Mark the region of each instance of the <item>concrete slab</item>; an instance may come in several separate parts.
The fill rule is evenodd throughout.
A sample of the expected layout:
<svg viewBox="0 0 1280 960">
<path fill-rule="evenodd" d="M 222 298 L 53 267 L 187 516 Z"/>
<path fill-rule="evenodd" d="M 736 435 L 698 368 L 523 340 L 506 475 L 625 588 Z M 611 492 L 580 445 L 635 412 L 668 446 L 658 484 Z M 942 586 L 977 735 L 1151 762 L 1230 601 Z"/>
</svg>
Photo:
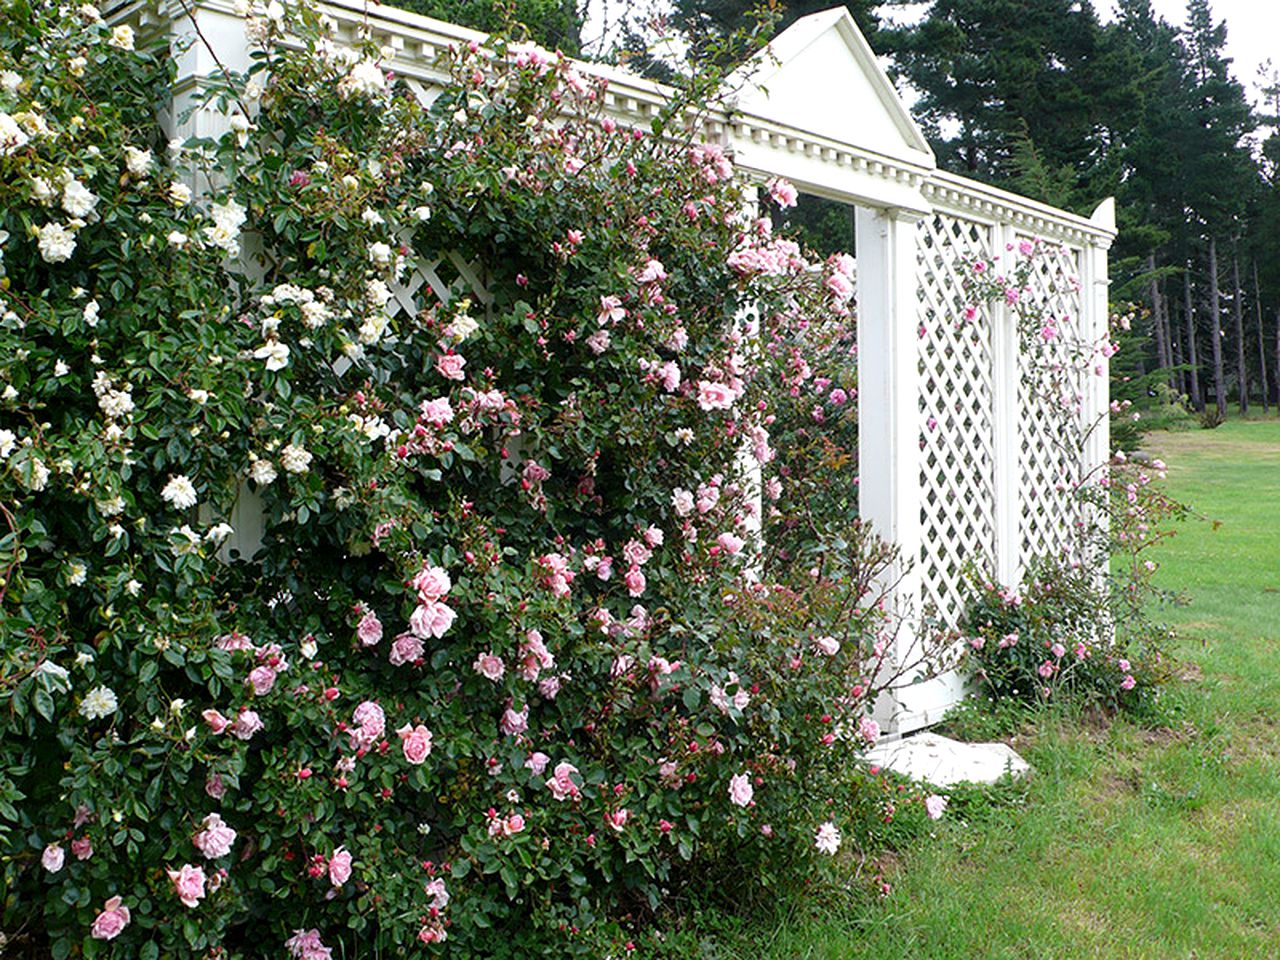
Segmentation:
<svg viewBox="0 0 1280 960">
<path fill-rule="evenodd" d="M 1017 778 L 1030 771 L 1030 765 L 1004 743 L 967 744 L 931 733 L 921 733 L 894 742 L 882 744 L 866 752 L 863 757 L 866 762 L 886 768 L 912 779 L 945 788 L 961 783 L 993 784 L 1006 775 Z"/>
</svg>

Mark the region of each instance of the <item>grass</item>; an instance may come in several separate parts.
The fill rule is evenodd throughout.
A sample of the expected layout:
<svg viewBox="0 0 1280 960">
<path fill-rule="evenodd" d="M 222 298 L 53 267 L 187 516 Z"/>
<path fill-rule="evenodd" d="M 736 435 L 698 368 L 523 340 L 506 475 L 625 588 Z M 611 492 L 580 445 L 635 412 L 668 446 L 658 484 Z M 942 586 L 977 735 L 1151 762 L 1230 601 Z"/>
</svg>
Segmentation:
<svg viewBox="0 0 1280 960">
<path fill-rule="evenodd" d="M 1173 646 L 1184 676 L 1167 691 L 1162 727 L 1141 727 L 1123 719 L 1104 724 L 1058 713 L 1044 713 L 1017 744 L 1036 771 L 1028 786 L 958 803 L 929 840 L 904 854 L 893 877 L 893 892 L 882 901 L 854 895 L 839 903 L 791 905 L 789 914 L 704 941 L 703 956 L 764 960 L 881 958 L 1019 960 L 1035 958 L 1262 958 L 1280 953 L 1280 588 L 1280 422 L 1233 422 L 1213 431 L 1198 430 L 1149 438 L 1149 448 L 1170 463 L 1169 489 L 1212 521 L 1189 522 L 1160 551 L 1159 585 L 1188 595 L 1190 603 L 1163 611 L 1180 633 Z"/>
</svg>

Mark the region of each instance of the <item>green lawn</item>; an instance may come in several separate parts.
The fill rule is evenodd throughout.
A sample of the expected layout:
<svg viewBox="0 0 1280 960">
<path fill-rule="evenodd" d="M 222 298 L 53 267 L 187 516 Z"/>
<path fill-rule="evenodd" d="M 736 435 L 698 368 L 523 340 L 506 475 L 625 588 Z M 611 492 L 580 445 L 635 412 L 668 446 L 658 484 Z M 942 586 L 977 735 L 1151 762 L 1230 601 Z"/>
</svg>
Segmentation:
<svg viewBox="0 0 1280 960">
<path fill-rule="evenodd" d="M 706 955 L 747 958 L 985 958 L 1259 958 L 1280 956 L 1280 423 L 1248 422 L 1151 438 L 1149 448 L 1170 463 L 1170 491 L 1221 525 L 1191 521 L 1159 551 L 1161 586 L 1187 593 L 1191 603 L 1165 612 L 1181 633 L 1174 647 L 1184 677 L 1167 693 L 1166 725 L 1145 728 L 1126 721 L 1082 723 L 1048 715 L 1017 744 L 1037 772 L 1024 791 L 1007 791 L 1003 802 L 968 805 L 939 825 L 936 837 L 903 854 L 890 897 L 879 903 L 856 897 L 838 906 L 800 906 L 762 936 L 758 929 L 707 944 Z"/>
</svg>

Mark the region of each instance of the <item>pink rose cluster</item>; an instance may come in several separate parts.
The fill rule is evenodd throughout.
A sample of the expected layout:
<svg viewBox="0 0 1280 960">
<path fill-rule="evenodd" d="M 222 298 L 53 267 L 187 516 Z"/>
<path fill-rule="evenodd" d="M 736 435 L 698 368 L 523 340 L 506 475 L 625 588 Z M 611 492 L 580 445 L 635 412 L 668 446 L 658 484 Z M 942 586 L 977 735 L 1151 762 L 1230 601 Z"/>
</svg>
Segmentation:
<svg viewBox="0 0 1280 960">
<path fill-rule="evenodd" d="M 373 701 L 363 701 L 355 709 L 352 716 L 352 725 L 348 732 L 352 749 L 361 750 L 368 750 L 381 741 L 385 733 L 386 723 L 385 712 L 379 704 Z"/>
<path fill-rule="evenodd" d="M 307 930 L 296 930 L 293 937 L 285 942 L 285 946 L 294 960 L 332 960 L 332 949 L 324 945 L 317 929 L 312 928 Z"/>
<path fill-rule="evenodd" d="M 418 604 L 410 616 L 409 624 L 412 635 L 421 640 L 443 637 L 452 626 L 456 618 L 456 612 L 442 601 L 452 588 L 450 576 L 443 568 L 424 563 L 422 569 L 412 578 L 411 585 L 417 594 Z"/>
<path fill-rule="evenodd" d="M 551 552 L 537 558 L 537 564 L 542 571 L 541 582 L 554 596 L 563 598 L 568 596 L 570 592 L 570 586 L 575 578 L 575 574 L 570 567 L 570 559 L 559 552 Z"/>
<path fill-rule="evenodd" d="M 212 733 L 219 735 L 226 732 L 239 739 L 247 741 L 264 728 L 264 724 L 257 712 L 247 707 L 241 707 L 234 720 L 229 719 L 216 710 L 208 708 L 202 712 L 202 716 Z"/>
</svg>

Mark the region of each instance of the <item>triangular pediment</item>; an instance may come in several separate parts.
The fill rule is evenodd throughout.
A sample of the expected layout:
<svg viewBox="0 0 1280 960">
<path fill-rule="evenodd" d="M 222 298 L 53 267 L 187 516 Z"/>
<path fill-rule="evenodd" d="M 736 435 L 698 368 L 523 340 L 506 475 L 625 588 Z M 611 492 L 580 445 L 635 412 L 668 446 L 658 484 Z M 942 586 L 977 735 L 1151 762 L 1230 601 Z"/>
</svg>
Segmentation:
<svg viewBox="0 0 1280 960">
<path fill-rule="evenodd" d="M 769 46 L 733 75 L 733 80 L 743 85 L 733 100 L 741 111 L 841 143 L 850 144 L 896 159 L 927 166 L 935 165 L 930 147 L 845 7 L 837 7 L 801 18 L 771 41 Z"/>
</svg>

